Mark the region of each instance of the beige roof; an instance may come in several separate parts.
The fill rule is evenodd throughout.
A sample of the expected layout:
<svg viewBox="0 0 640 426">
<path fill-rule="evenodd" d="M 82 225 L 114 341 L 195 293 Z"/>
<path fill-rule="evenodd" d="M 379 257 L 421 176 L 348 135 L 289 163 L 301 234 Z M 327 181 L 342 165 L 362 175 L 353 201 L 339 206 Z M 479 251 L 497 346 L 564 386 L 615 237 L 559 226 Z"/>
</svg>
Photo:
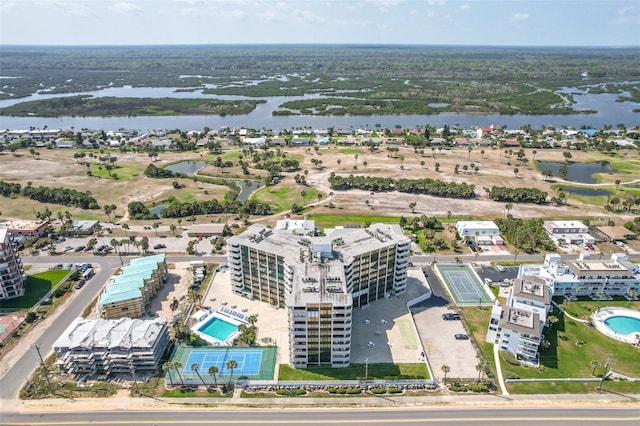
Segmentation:
<svg viewBox="0 0 640 426">
<path fill-rule="evenodd" d="M 629 237 L 635 235 L 635 233 L 629 230 L 623 226 L 599 226 L 595 228 L 600 232 L 605 235 L 609 238 L 613 240 L 624 240 Z"/>
</svg>

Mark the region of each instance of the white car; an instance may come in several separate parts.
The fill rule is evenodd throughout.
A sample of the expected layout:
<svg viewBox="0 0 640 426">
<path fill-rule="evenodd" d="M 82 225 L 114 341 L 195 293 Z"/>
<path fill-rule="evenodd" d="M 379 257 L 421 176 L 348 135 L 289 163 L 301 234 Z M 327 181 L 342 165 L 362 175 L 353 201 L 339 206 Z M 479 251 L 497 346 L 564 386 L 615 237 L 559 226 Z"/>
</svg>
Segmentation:
<svg viewBox="0 0 640 426">
<path fill-rule="evenodd" d="M 615 242 L 619 247 L 624 248 L 625 246 L 625 244 L 621 241 L 617 241 Z"/>
<path fill-rule="evenodd" d="M 501 266 L 501 265 L 497 265 L 496 264 L 495 269 L 500 272 L 504 272 L 505 271 L 504 267 Z"/>
</svg>

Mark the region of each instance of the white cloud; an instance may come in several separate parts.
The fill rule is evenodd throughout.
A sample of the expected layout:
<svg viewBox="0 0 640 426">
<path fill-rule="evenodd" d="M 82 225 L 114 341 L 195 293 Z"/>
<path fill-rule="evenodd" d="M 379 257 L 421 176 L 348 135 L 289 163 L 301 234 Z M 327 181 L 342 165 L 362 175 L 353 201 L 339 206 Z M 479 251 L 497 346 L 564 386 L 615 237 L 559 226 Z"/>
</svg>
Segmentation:
<svg viewBox="0 0 640 426">
<path fill-rule="evenodd" d="M 110 7 L 117 12 L 124 13 L 134 13 L 141 12 L 143 9 L 139 6 L 136 4 L 128 2 L 117 2 Z"/>
<path fill-rule="evenodd" d="M 47 0 L 46 3 L 52 5 L 57 8 L 61 9 L 77 17 L 97 17 L 97 14 L 92 11 L 86 4 L 77 1 L 55 0 Z"/>
<path fill-rule="evenodd" d="M 433 6 L 443 6 L 447 3 L 446 2 L 445 0 L 428 0 L 427 3 L 428 5 Z"/>
<path fill-rule="evenodd" d="M 635 6 L 626 6 L 628 7 L 624 7 L 618 10 L 617 14 L 623 16 L 629 14 L 629 12 L 632 12 L 635 8 Z"/>
<path fill-rule="evenodd" d="M 463 11 L 469 10 L 471 8 L 469 4 L 467 3 L 463 4 L 462 4 L 459 9 Z"/>
<path fill-rule="evenodd" d="M 510 18 L 514 21 L 525 21 L 529 19 L 530 15 L 526 13 L 516 13 Z"/>
</svg>

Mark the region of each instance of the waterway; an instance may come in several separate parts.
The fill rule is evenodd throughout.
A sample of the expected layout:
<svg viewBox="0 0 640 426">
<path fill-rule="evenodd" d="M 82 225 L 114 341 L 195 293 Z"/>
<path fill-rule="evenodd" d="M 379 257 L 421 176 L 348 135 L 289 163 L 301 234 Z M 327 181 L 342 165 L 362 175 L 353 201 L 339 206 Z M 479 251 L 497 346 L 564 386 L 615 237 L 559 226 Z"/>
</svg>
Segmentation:
<svg viewBox="0 0 640 426">
<path fill-rule="evenodd" d="M 592 94 L 577 88 L 562 88 L 558 93 L 572 92 L 575 102 L 574 110 L 598 110 L 596 114 L 552 115 L 517 115 L 444 113 L 431 115 L 319 116 L 272 116 L 283 102 L 319 97 L 315 95 L 258 98 L 266 101 L 249 114 L 233 116 L 177 116 L 149 117 L 145 116 L 127 117 L 0 117 L 0 129 L 27 129 L 31 127 L 57 129 L 83 128 L 112 130 L 123 129 L 135 129 L 143 131 L 156 129 L 177 128 L 184 130 L 200 130 L 206 127 L 216 129 L 224 126 L 271 129 L 275 130 L 301 127 L 322 128 L 343 128 L 410 127 L 429 125 L 441 127 L 447 124 L 465 127 L 497 125 L 515 129 L 527 124 L 536 129 L 546 125 L 559 127 L 566 126 L 577 128 L 583 126 L 601 128 L 605 125 L 634 127 L 640 125 L 640 114 L 632 112 L 634 108 L 640 108 L 640 103 L 628 102 L 615 102 L 620 94 Z M 198 90 L 191 92 L 176 92 L 176 88 L 135 88 L 126 86 L 95 91 L 60 95 L 38 94 L 25 98 L 0 101 L 0 108 L 20 102 L 85 94 L 96 96 L 133 97 L 156 97 L 239 99 L 248 99 L 241 96 L 227 96 L 205 95 Z"/>
<path fill-rule="evenodd" d="M 262 182 L 249 180 L 233 179 L 224 179 L 227 183 L 236 185 L 240 187 L 240 192 L 237 197 L 238 201 L 245 202 L 254 191 L 264 185 Z M 192 176 L 199 170 L 208 165 L 208 163 L 203 161 L 182 161 L 184 162 L 179 162 L 166 167 L 166 169 L 176 173 L 181 173 Z M 160 212 L 165 207 L 157 206 L 152 207 Z M 154 210 L 153 212 L 157 214 Z"/>
<path fill-rule="evenodd" d="M 593 183 L 597 183 L 597 179 L 593 175 L 597 173 L 613 173 L 610 163 L 606 162 L 584 163 L 567 163 L 547 162 L 537 161 L 539 171 L 550 170 L 553 176 L 560 177 L 559 169 L 563 166 L 566 167 L 567 171 L 566 179 L 571 181 L 590 184 Z"/>
</svg>

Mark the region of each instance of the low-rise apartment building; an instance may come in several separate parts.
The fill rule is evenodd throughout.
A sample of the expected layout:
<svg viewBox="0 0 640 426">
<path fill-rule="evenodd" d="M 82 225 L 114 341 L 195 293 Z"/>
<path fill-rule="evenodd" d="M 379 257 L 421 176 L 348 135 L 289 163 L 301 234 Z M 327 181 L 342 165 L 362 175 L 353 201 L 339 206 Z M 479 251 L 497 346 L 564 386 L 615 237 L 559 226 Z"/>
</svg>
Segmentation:
<svg viewBox="0 0 640 426">
<path fill-rule="evenodd" d="M 288 309 L 290 364 L 298 368 L 305 368 L 310 365 L 330 365 L 334 367 L 347 367 L 350 362 L 352 308 L 363 307 L 376 300 L 405 292 L 406 288 L 410 241 L 396 225 L 374 224 L 365 229 L 345 229 L 328 237 L 309 237 L 297 235 L 283 230 L 274 230 L 255 223 L 244 233 L 228 239 L 228 256 L 232 290 L 239 295 L 271 304 L 275 308 Z"/>
<path fill-rule="evenodd" d="M 102 319 L 114 319 L 126 317 L 133 318 L 138 318 L 144 315 L 145 308 L 157 291 L 166 282 L 167 268 L 165 254 L 150 256 L 130 260 L 130 265 L 123 267 L 120 273 L 111 277 L 99 299 L 98 310 Z"/>
<path fill-rule="evenodd" d="M 147 375 L 156 371 L 162 358 L 170 342 L 170 336 L 166 321 L 161 319 L 147 320 L 124 318 L 113 320 L 76 318 L 55 342 L 52 347 L 57 357 L 57 364 L 62 370 L 75 376 L 118 375 Z"/>
<path fill-rule="evenodd" d="M 589 228 L 580 221 L 544 221 L 543 226 L 551 239 L 558 243 L 577 244 L 589 243 L 591 244 L 595 242 L 595 240 L 589 233 Z"/>
<path fill-rule="evenodd" d="M 7 229 L 0 229 L 0 300 L 16 298 L 24 295 L 24 284 L 26 280 L 26 274 L 22 262 L 11 241 L 10 235 Z"/>
</svg>

